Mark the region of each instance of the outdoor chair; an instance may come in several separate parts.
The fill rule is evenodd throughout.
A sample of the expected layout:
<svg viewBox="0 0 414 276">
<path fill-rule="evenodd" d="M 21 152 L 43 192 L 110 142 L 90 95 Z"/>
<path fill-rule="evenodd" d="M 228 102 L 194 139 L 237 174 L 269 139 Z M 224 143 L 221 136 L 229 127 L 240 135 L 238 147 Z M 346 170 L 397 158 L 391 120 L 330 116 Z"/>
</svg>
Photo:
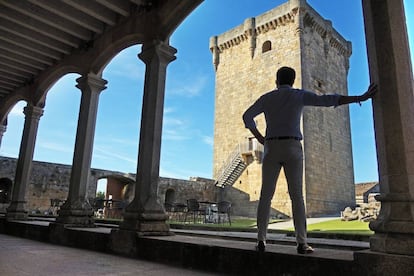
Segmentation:
<svg viewBox="0 0 414 276">
<path fill-rule="evenodd" d="M 164 205 L 165 212 L 167 213 L 168 217 L 168 219 L 172 219 L 174 209 L 173 208 L 173 204 L 168 202 L 165 202 Z"/>
<path fill-rule="evenodd" d="M 106 217 L 108 218 L 117 219 L 121 219 L 125 208 L 127 204 L 125 201 L 121 200 L 111 200 L 106 209 L 107 213 Z"/>
<path fill-rule="evenodd" d="M 199 204 L 198 200 L 194 199 L 188 199 L 187 202 L 187 212 L 185 213 L 185 217 L 184 222 L 188 221 L 187 220 L 187 216 L 192 214 L 193 218 L 193 222 L 195 223 L 198 221 L 199 221 L 203 222 L 205 218 L 205 213 L 206 215 L 205 209 L 200 208 L 200 204 Z"/>
<path fill-rule="evenodd" d="M 184 218 L 187 211 L 187 205 L 183 203 L 178 202 L 173 204 L 173 218 L 174 220 L 182 222 Z"/>
<path fill-rule="evenodd" d="M 230 225 L 231 225 L 231 218 L 230 214 L 231 210 L 231 202 L 227 201 L 221 201 L 217 204 L 218 222 L 219 223 L 224 222 L 225 220 L 226 215 L 227 217 L 227 219 Z"/>
</svg>

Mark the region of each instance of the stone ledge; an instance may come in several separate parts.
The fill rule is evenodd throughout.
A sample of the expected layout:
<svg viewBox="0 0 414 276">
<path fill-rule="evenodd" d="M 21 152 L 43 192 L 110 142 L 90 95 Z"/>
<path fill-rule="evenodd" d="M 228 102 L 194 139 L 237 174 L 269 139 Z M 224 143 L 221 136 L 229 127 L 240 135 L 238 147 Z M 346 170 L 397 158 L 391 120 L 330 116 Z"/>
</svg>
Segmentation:
<svg viewBox="0 0 414 276">
<path fill-rule="evenodd" d="M 264 253 L 255 252 L 255 243 L 252 239 L 242 240 L 234 240 L 223 237 L 209 237 L 191 236 L 182 234 L 170 236 L 140 236 L 133 232 L 125 234 L 121 231 L 113 231 L 109 228 L 98 227 L 94 228 L 72 228 L 56 223 L 29 221 L 8 221 L 0 216 L 0 232 L 5 234 L 68 246 L 76 247 L 135 258 L 170 264 L 182 267 L 189 267 L 224 274 L 251 275 L 379 275 L 414 275 L 414 261 L 413 257 L 378 253 L 373 253 L 368 250 L 358 251 L 320 248 L 316 245 L 316 253 L 309 255 L 297 255 L 295 246 L 277 243 L 268 245 Z M 113 247 L 114 244 L 123 248 L 121 253 Z M 399 268 L 385 270 L 387 266 Z M 390 271 L 390 274 L 384 274 L 383 271 Z"/>
<path fill-rule="evenodd" d="M 378 252 L 374 252 L 370 250 L 365 250 L 354 253 L 356 263 L 367 264 L 361 267 L 360 275 L 374 276 L 381 275 L 403 276 L 414 275 L 414 256 L 400 255 L 385 253 Z"/>
</svg>

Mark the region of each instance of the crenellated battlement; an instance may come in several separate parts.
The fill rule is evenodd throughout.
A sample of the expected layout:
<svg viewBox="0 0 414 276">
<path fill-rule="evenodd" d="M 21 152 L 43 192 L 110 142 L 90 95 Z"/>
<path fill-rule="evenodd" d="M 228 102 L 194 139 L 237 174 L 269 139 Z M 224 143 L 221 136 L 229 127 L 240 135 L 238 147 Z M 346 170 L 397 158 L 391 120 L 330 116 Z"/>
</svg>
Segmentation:
<svg viewBox="0 0 414 276">
<path fill-rule="evenodd" d="M 297 33 L 301 34 L 304 28 L 309 28 L 314 32 L 320 35 L 326 42 L 329 47 L 336 49 L 342 55 L 348 57 L 352 54 L 352 49 L 351 43 L 342 37 L 332 26 L 331 21 L 323 19 L 315 10 L 304 1 L 290 0 L 284 4 L 273 9 L 261 15 L 246 19 L 244 23 L 222 34 L 210 38 L 210 49 L 213 55 L 213 63 L 217 69 L 220 53 L 244 42 L 250 42 L 251 57 L 253 58 L 256 47 L 258 36 L 262 35 L 268 32 L 289 24 L 296 24 Z"/>
<path fill-rule="evenodd" d="M 303 23 L 304 27 L 310 28 L 317 33 L 329 43 L 330 47 L 337 49 L 340 54 L 349 57 L 352 53 L 352 47 L 351 43 L 344 38 L 334 29 L 330 20 L 326 20 L 321 17 L 313 8 L 308 5 L 306 11 L 303 16 Z"/>
</svg>

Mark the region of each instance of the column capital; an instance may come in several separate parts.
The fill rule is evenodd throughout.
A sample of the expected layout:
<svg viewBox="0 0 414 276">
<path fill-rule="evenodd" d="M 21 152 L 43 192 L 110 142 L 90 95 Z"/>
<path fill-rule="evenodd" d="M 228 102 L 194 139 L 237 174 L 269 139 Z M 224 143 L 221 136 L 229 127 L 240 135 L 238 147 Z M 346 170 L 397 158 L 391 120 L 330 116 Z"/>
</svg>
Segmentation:
<svg viewBox="0 0 414 276">
<path fill-rule="evenodd" d="M 175 48 L 163 42 L 158 40 L 155 40 L 149 43 L 144 43 L 143 48 L 142 46 L 142 51 L 138 56 L 144 63 L 148 65 L 154 58 L 158 58 L 160 63 L 165 64 L 167 64 L 176 59 L 175 55 L 177 51 Z"/>
<path fill-rule="evenodd" d="M 98 93 L 99 93 L 107 88 L 106 87 L 107 81 L 101 77 L 97 75 L 92 73 L 88 73 L 76 79 L 77 83 L 79 83 L 75 86 L 80 89 L 82 92 L 88 87 L 92 88 L 92 90 Z"/>
<path fill-rule="evenodd" d="M 34 106 L 30 104 L 28 104 L 25 108 L 24 106 L 23 112 L 27 118 L 38 119 L 43 115 L 44 109 L 43 107 Z"/>
<path fill-rule="evenodd" d="M 0 136 L 4 134 L 5 133 L 7 129 L 7 125 L 1 124 L 0 125 Z"/>
</svg>

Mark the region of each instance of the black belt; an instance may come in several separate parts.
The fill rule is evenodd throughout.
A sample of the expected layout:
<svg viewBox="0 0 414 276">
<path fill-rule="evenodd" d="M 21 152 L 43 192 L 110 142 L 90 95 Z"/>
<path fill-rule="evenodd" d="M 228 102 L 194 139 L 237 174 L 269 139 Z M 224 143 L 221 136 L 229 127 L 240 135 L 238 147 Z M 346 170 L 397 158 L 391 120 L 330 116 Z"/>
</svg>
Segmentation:
<svg viewBox="0 0 414 276">
<path fill-rule="evenodd" d="M 300 137 L 292 136 L 276 136 L 278 137 L 274 137 L 266 138 L 266 140 L 286 140 L 291 139 L 300 141 L 301 139 Z"/>
</svg>

